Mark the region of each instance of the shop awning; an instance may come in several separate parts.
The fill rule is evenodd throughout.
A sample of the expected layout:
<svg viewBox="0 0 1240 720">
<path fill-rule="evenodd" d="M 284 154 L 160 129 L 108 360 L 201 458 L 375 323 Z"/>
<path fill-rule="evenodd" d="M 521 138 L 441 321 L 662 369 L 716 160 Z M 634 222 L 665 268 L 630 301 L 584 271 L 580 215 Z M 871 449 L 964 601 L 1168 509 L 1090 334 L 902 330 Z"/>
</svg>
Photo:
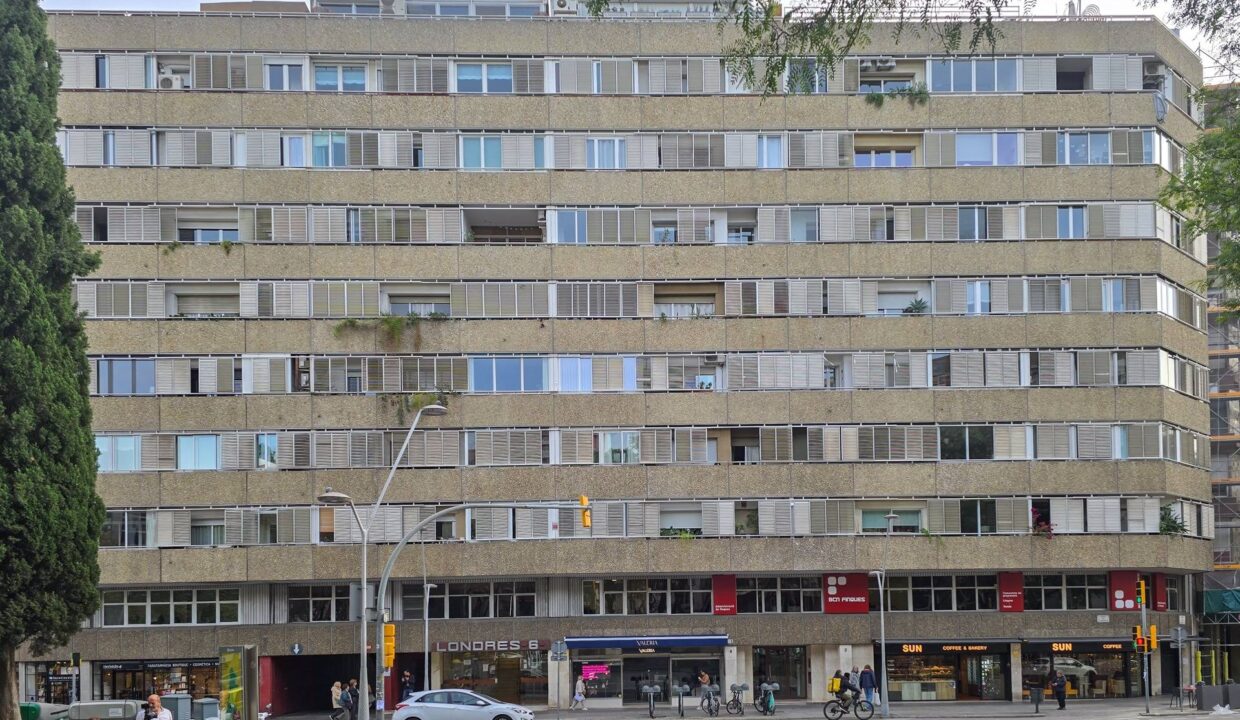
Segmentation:
<svg viewBox="0 0 1240 720">
<path fill-rule="evenodd" d="M 565 642 L 569 648 L 612 648 L 646 650 L 692 647 L 725 646 L 730 643 L 727 635 L 671 635 L 669 636 L 624 636 L 602 637 L 566 637 Z"/>
</svg>

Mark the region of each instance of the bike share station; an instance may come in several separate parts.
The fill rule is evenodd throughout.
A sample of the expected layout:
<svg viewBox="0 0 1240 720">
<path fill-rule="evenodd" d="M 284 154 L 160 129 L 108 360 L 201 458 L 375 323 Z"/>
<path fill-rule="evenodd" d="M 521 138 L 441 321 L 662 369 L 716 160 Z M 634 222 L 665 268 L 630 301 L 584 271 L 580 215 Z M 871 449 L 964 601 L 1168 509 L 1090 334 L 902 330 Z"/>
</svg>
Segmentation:
<svg viewBox="0 0 1240 720">
<path fill-rule="evenodd" d="M 724 678 L 736 676 L 736 647 L 729 645 L 728 635 L 677 635 L 665 636 L 568 637 L 563 640 L 571 654 L 571 661 L 563 671 L 571 669 L 564 681 L 570 689 L 580 676 L 587 687 L 587 702 L 591 709 L 649 704 L 651 695 L 658 706 L 676 705 L 678 696 L 673 688 L 688 687 L 680 701 L 695 710 L 699 701 L 697 676 L 703 671 L 709 675 L 713 684 L 726 687 Z"/>
</svg>

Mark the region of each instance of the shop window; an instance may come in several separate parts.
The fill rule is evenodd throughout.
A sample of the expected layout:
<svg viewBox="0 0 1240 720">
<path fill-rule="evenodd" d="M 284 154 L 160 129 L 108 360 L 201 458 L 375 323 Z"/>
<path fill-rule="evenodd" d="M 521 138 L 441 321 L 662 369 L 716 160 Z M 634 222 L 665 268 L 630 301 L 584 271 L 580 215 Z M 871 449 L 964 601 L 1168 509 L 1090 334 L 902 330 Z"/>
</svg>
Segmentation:
<svg viewBox="0 0 1240 720">
<path fill-rule="evenodd" d="M 349 611 L 349 585 L 320 585 L 318 586 L 289 586 L 288 591 L 288 622 L 342 622 L 350 620 Z"/>
</svg>

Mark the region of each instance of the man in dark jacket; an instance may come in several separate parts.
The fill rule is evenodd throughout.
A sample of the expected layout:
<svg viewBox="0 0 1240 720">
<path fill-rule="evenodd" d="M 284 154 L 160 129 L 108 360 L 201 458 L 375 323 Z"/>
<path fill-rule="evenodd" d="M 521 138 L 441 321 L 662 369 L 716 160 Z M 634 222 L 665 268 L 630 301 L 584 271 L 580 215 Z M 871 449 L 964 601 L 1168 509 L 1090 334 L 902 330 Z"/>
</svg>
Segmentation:
<svg viewBox="0 0 1240 720">
<path fill-rule="evenodd" d="M 1065 709 L 1066 693 L 1066 678 L 1062 671 L 1057 671 L 1051 680 L 1051 688 L 1054 696 L 1058 704 L 1058 709 L 1062 710 Z"/>
<path fill-rule="evenodd" d="M 416 686 L 410 672 L 408 671 L 404 671 L 402 676 L 400 698 L 402 701 L 406 699 L 416 692 Z"/>
<path fill-rule="evenodd" d="M 860 673 L 859 680 L 859 685 L 866 698 L 867 702 L 873 703 L 874 692 L 877 686 L 876 677 L 874 672 L 870 665 L 866 664 Z"/>
</svg>

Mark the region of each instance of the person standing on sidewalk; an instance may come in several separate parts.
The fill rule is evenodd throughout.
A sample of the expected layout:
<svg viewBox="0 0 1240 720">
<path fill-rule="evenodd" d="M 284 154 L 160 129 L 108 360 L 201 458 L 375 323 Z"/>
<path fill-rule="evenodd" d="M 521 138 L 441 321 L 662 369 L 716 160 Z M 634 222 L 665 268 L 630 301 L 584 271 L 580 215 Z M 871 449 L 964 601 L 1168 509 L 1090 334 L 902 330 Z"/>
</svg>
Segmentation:
<svg viewBox="0 0 1240 720">
<path fill-rule="evenodd" d="M 1058 705 L 1058 710 L 1064 710 L 1066 706 L 1066 679 L 1062 671 L 1057 671 L 1051 681 L 1051 688 Z"/>
<path fill-rule="evenodd" d="M 859 686 L 865 696 L 867 702 L 873 703 L 873 698 L 876 687 L 876 679 L 874 671 L 868 663 L 861 671 L 859 677 Z"/>
</svg>

